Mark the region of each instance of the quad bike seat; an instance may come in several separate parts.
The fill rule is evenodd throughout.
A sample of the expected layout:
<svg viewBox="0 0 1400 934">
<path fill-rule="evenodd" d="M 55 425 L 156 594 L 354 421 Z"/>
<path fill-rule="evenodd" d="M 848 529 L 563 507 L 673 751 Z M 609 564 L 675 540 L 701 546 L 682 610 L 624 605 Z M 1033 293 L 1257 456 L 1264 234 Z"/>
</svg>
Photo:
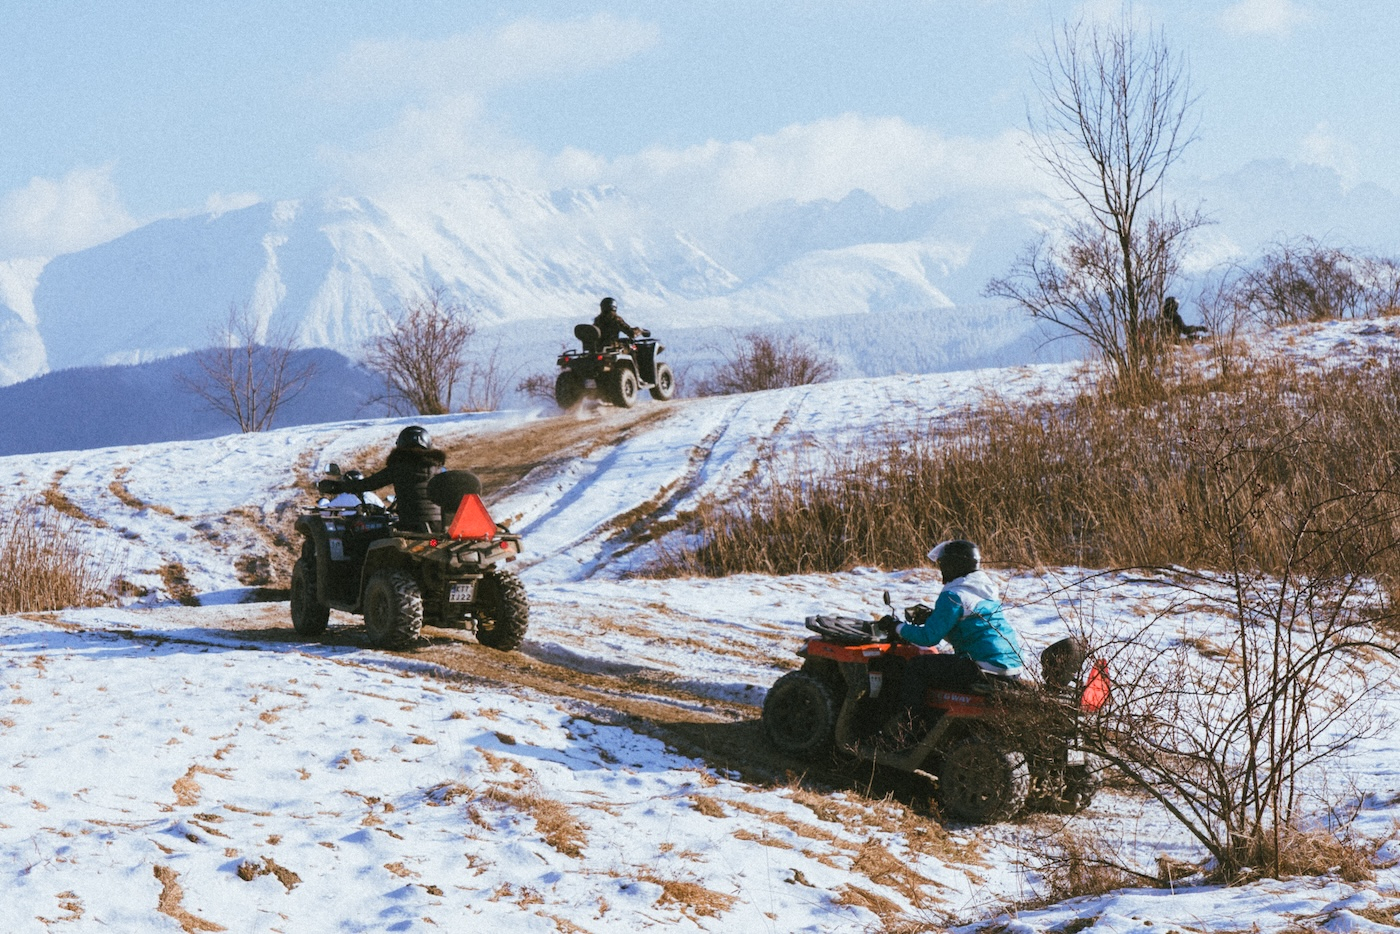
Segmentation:
<svg viewBox="0 0 1400 934">
<path fill-rule="evenodd" d="M 805 621 L 806 628 L 833 642 L 846 645 L 861 645 L 884 640 L 873 633 L 873 621 L 847 617 L 818 615 L 807 617 Z"/>
<path fill-rule="evenodd" d="M 597 352 L 602 342 L 601 332 L 596 326 L 586 323 L 582 323 L 575 326 L 574 335 L 580 342 L 584 352 Z"/>
</svg>

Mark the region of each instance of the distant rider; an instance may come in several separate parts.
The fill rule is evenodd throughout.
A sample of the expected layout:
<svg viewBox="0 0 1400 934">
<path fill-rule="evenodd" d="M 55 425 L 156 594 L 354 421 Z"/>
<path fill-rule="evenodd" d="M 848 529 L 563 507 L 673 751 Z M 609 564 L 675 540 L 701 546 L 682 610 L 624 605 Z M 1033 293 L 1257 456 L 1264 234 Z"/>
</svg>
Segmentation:
<svg viewBox="0 0 1400 934">
<path fill-rule="evenodd" d="M 930 687 L 965 693 L 990 683 L 988 678 L 1019 679 L 1024 666 L 1019 638 L 1005 618 L 996 580 L 980 568 L 980 548 L 969 540 L 942 541 L 927 556 L 938 564 L 944 583 L 931 611 L 916 616 L 916 621 L 896 623 L 893 636 L 917 646 L 934 646 L 945 640 L 953 649 L 953 654 L 938 654 L 911 658 L 901 680 L 901 715 L 906 722 L 924 707 L 923 698 Z"/>
<path fill-rule="evenodd" d="M 641 329 L 630 326 L 618 313 L 616 300 L 611 297 L 604 297 L 600 303 L 600 313 L 593 319 L 593 324 L 600 332 L 602 346 L 617 343 L 621 343 L 636 337 L 641 333 Z"/>
<path fill-rule="evenodd" d="M 1186 324 L 1179 311 L 1179 305 L 1177 299 L 1172 296 L 1167 296 L 1164 301 L 1162 312 L 1162 322 L 1164 331 L 1169 338 L 1176 339 L 1184 338 L 1188 340 L 1192 340 L 1208 332 L 1208 327 Z"/>
<path fill-rule="evenodd" d="M 446 458 L 445 452 L 432 447 L 429 433 L 421 426 L 409 426 L 401 431 L 383 469 L 362 479 L 329 479 L 320 481 L 317 488 L 323 493 L 361 493 L 393 484 L 398 518 L 397 526 L 400 530 L 419 532 L 439 532 L 442 528 L 442 515 L 440 507 L 430 499 L 428 493 L 428 481 L 443 468 Z"/>
</svg>

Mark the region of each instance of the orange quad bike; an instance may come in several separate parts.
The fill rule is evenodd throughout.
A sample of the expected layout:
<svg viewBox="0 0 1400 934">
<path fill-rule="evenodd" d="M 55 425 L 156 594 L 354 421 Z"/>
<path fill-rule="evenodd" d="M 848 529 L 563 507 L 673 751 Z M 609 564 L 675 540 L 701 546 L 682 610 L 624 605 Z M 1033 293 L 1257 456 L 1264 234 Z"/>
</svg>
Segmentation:
<svg viewBox="0 0 1400 934">
<path fill-rule="evenodd" d="M 781 676 L 767 694 L 761 718 L 768 738 L 782 752 L 809 760 L 835 753 L 931 780 L 941 812 L 956 819 L 980 824 L 1008 820 L 1026 808 L 1075 814 L 1089 805 L 1101 781 L 1102 761 L 1083 750 L 1079 719 L 1107 704 L 1111 687 L 1105 662 L 1087 663 L 1082 648 L 1075 639 L 1062 639 L 1041 653 L 1043 685 L 989 676 L 970 693 L 928 688 L 909 734 L 895 739 L 887 735 L 886 725 L 900 715 L 900 683 L 912 658 L 938 652 L 887 637 L 895 621 L 891 615 L 877 621 L 831 616 L 810 616 L 804 622 L 814 634 L 796 653 L 804 659 L 801 669 Z M 907 621 L 928 609 L 919 605 L 903 612 Z"/>
</svg>

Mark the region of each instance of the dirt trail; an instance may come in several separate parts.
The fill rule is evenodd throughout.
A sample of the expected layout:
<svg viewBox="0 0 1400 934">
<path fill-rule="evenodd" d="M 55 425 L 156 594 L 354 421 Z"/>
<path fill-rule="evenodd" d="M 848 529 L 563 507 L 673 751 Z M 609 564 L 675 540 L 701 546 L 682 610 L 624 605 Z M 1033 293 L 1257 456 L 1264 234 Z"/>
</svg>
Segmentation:
<svg viewBox="0 0 1400 934">
<path fill-rule="evenodd" d="M 764 738 L 757 706 L 707 697 L 672 683 L 675 674 L 659 669 L 639 668 L 620 674 L 581 671 L 519 651 L 504 653 L 480 646 L 469 633 L 426 627 L 421 645 L 411 652 L 376 651 L 386 659 L 424 664 L 423 676 L 508 689 L 522 689 L 558 699 L 579 716 L 628 727 L 662 740 L 682 754 L 701 759 L 715 769 L 734 772 L 755 783 L 782 781 L 790 771 L 804 772 L 810 780 L 849 787 L 853 777 L 836 771 L 816 769 L 778 754 Z M 229 632 L 252 643 L 291 645 L 306 642 L 290 628 L 286 603 L 245 604 L 228 613 L 206 614 L 193 626 L 174 635 L 170 631 L 121 629 L 115 633 L 125 638 L 199 643 L 196 627 Z M 349 617 L 339 617 L 319 641 L 325 645 L 368 648 L 363 625 L 340 625 Z M 183 606 L 144 611 L 187 621 L 191 611 Z M 45 613 L 32 618 L 66 629 L 73 628 Z"/>
<path fill-rule="evenodd" d="M 580 409 L 553 418 L 543 419 L 512 429 L 487 431 L 452 440 L 444 444 L 449 464 L 470 465 L 482 480 L 483 492 L 488 497 L 509 487 L 538 467 L 561 463 L 586 455 L 601 445 L 618 443 L 646 430 L 669 415 L 679 403 L 663 405 L 646 405 L 630 410 L 617 409 L 610 406 Z"/>
</svg>

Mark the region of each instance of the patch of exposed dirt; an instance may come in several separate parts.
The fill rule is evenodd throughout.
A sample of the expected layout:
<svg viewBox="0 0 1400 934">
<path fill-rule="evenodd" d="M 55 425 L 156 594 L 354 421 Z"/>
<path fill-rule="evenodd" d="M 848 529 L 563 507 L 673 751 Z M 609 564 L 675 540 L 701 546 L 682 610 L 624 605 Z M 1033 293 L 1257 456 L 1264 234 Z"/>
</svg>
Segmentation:
<svg viewBox="0 0 1400 934">
<path fill-rule="evenodd" d="M 480 477 L 485 497 L 504 490 L 541 466 L 560 465 L 585 456 L 602 445 L 618 443 L 650 428 L 670 414 L 674 404 L 645 405 L 629 410 L 600 406 L 539 420 L 516 428 L 456 438 L 444 445 L 449 465 L 468 466 Z"/>
</svg>

